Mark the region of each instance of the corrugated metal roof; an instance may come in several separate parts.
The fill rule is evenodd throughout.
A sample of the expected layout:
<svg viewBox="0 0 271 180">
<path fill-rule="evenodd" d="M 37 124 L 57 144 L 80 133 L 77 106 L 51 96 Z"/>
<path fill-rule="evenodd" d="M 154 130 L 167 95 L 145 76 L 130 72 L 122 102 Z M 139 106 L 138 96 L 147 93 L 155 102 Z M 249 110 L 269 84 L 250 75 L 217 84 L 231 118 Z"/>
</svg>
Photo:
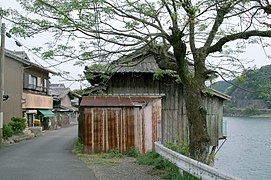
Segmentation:
<svg viewBox="0 0 271 180">
<path fill-rule="evenodd" d="M 157 99 L 158 99 L 162 98 L 158 96 L 157 97 L 153 96 L 83 96 L 80 105 L 82 107 L 138 107 L 136 106 L 141 107 Z"/>
</svg>

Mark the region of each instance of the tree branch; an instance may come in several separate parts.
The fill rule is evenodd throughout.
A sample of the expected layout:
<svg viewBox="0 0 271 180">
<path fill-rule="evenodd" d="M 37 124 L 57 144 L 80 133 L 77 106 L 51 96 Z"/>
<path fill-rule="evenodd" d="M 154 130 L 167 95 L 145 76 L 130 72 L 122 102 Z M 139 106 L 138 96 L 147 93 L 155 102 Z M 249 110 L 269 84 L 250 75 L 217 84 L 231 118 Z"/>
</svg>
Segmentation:
<svg viewBox="0 0 271 180">
<path fill-rule="evenodd" d="M 225 15 L 229 12 L 230 8 L 230 4 L 229 3 L 226 7 L 218 9 L 217 11 L 217 15 L 216 16 L 215 21 L 212 28 L 206 41 L 204 45 L 205 48 L 206 46 L 206 48 L 210 47 L 213 41 L 218 30 L 218 29 L 223 22 Z"/>
<path fill-rule="evenodd" d="M 271 37 L 271 30 L 267 31 L 264 31 L 252 30 L 250 31 L 237 33 L 235 34 L 225 36 L 222 38 L 212 46 L 209 47 L 207 51 L 208 54 L 216 52 L 221 52 L 222 50 L 223 45 L 224 45 L 228 42 L 233 41 L 239 39 L 247 39 L 254 36 L 263 37 Z"/>
</svg>

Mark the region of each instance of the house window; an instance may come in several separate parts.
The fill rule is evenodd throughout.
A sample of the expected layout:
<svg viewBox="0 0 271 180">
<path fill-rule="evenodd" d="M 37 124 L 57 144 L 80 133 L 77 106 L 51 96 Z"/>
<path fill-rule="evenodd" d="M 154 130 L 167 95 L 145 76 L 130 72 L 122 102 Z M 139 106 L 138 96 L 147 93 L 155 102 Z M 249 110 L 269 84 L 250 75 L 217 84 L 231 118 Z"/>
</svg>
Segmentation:
<svg viewBox="0 0 271 180">
<path fill-rule="evenodd" d="M 39 77 L 37 77 L 37 88 L 36 89 L 40 91 L 42 91 L 42 87 L 43 89 L 42 84 L 42 79 Z"/>
<path fill-rule="evenodd" d="M 37 77 L 32 75 L 29 75 L 29 88 L 32 89 L 36 89 L 37 87 Z"/>
<path fill-rule="evenodd" d="M 43 79 L 43 91 L 46 92 L 47 92 L 47 79 Z"/>
</svg>

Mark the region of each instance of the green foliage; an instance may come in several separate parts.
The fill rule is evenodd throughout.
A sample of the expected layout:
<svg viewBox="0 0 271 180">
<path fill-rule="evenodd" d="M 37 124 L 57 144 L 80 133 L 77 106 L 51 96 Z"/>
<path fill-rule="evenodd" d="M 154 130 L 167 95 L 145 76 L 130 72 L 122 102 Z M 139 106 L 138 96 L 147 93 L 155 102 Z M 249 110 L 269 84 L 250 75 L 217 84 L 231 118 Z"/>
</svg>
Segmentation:
<svg viewBox="0 0 271 180">
<path fill-rule="evenodd" d="M 179 83 L 181 83 L 181 80 L 179 76 L 176 71 L 171 70 L 167 69 L 168 70 L 163 70 L 159 68 L 158 68 L 153 75 L 153 79 L 155 80 L 159 80 L 167 76 L 174 77 L 176 78 L 176 82 Z"/>
<path fill-rule="evenodd" d="M 88 71 L 103 72 L 106 70 L 106 66 L 101 64 L 94 64 L 92 65 L 87 67 Z"/>
<path fill-rule="evenodd" d="M 260 84 L 258 88 L 259 90 L 259 97 L 265 99 L 268 103 L 270 107 L 271 105 L 271 84 Z"/>
<path fill-rule="evenodd" d="M 101 86 L 106 85 L 109 79 L 110 79 L 111 75 L 110 71 L 107 70 L 107 66 L 106 66 L 99 64 L 94 64 L 92 65 L 87 67 L 86 79 L 90 82 L 90 84 L 94 85 L 95 84 L 99 84 Z"/>
<path fill-rule="evenodd" d="M 117 149 L 113 149 L 115 150 L 111 150 L 107 153 L 103 153 L 102 156 L 102 158 L 107 158 L 105 159 L 114 158 L 122 158 L 123 156 L 123 154 Z"/>
<path fill-rule="evenodd" d="M 199 26 L 199 30 L 202 31 L 206 30 L 208 27 L 208 25 L 204 24 L 200 24 Z"/>
<path fill-rule="evenodd" d="M 209 88 L 206 88 L 203 92 L 204 95 L 207 96 L 213 96 L 213 90 Z"/>
<path fill-rule="evenodd" d="M 181 174 L 178 167 L 173 164 L 170 162 L 162 158 L 158 153 L 154 152 L 149 152 L 146 154 L 142 154 L 137 158 L 137 162 L 142 165 L 147 165 L 152 166 L 155 170 L 159 170 L 160 173 L 159 173 L 162 179 L 166 179 L 175 180 L 175 179 L 182 180 L 197 180 L 197 178 L 187 173 Z"/>
<path fill-rule="evenodd" d="M 165 167 L 165 161 L 158 153 L 154 152 L 149 152 L 145 154 L 141 154 L 137 159 L 137 162 L 142 165 L 151 165 L 156 169 L 162 169 L 160 168 Z"/>
<path fill-rule="evenodd" d="M 54 51 L 52 50 L 50 50 L 42 53 L 42 57 L 45 59 L 50 59 L 54 57 Z"/>
<path fill-rule="evenodd" d="M 44 49 L 45 53 L 43 54 L 45 58 L 60 57 L 64 57 L 62 63 L 75 59 L 94 62 L 108 62 L 115 60 L 124 55 L 144 47 L 149 47 L 152 54 L 159 55 L 163 52 L 158 52 L 155 48 L 154 44 L 160 42 L 166 46 L 171 44 L 171 48 L 175 51 L 172 55 L 175 60 L 177 68 L 180 72 L 187 68 L 187 59 L 195 64 L 195 75 L 192 79 L 189 74 L 184 76 L 185 82 L 193 81 L 201 87 L 206 82 L 200 75 L 202 71 L 206 66 L 221 65 L 227 65 L 226 60 L 231 66 L 235 62 L 240 63 L 239 59 L 234 59 L 237 53 L 243 52 L 245 40 L 252 36 L 256 37 L 261 36 L 263 42 L 265 37 L 270 37 L 270 33 L 263 23 L 267 20 L 269 14 L 264 12 L 265 8 L 258 7 L 262 4 L 256 0 L 254 4 L 249 1 L 213 1 L 209 0 L 205 1 L 191 1 L 194 3 L 187 3 L 183 1 L 153 1 L 149 0 L 143 1 L 93 0 L 95 1 L 79 0 L 69 0 L 65 1 L 49 0 L 30 1 L 26 0 L 17 0 L 23 10 L 21 15 L 18 11 L 6 12 L 5 14 L 10 16 L 3 18 L 12 20 L 13 27 L 9 31 L 21 37 L 34 37 L 34 35 L 46 32 L 52 33 L 53 40 L 47 39 L 50 41 Z M 95 73 L 89 76 L 89 80 L 91 84 L 105 83 L 107 77 L 97 77 Z M 209 55 L 215 55 L 224 63 L 211 63 L 212 57 L 209 65 Z M 247 19 L 247 14 L 251 14 L 250 19 L 243 21 L 235 21 L 237 17 L 240 19 Z M 225 48 L 225 44 L 232 44 L 231 42 L 237 42 L 236 46 L 229 46 Z M 159 79 L 166 74 L 158 74 L 154 78 Z M 246 22 L 255 22 L 263 26 L 252 25 Z M 168 75 L 176 76 L 170 71 Z M 183 90 L 189 93 L 189 88 Z M 198 129 L 198 131 L 204 131 L 207 129 Z M 193 111 L 193 109 L 187 109 L 187 111 Z M 193 122 L 189 117 L 188 121 Z M 230 72 L 235 72 L 231 68 Z"/>
<path fill-rule="evenodd" d="M 140 153 L 138 149 L 133 147 L 134 148 L 132 148 L 127 152 L 127 156 L 130 157 L 137 157 L 141 154 Z"/>
<path fill-rule="evenodd" d="M 153 77 L 154 80 L 159 80 L 164 77 L 167 76 L 172 76 L 172 77 L 176 76 L 176 72 L 172 70 L 163 70 L 159 68 L 158 68 L 154 74 Z"/>
<path fill-rule="evenodd" d="M 226 114 L 234 114 L 234 112 L 235 112 L 237 108 L 235 106 L 232 102 L 228 101 L 229 102 L 225 102 L 223 108 L 223 113 Z"/>
<path fill-rule="evenodd" d="M 189 145 L 184 143 L 183 144 L 179 144 L 167 143 L 165 146 L 174 151 L 184 155 L 187 156 L 189 156 Z"/>
<path fill-rule="evenodd" d="M 12 129 L 15 135 L 16 134 L 22 133 L 22 132 L 26 127 L 26 120 L 24 118 L 18 117 L 12 117 L 11 120 L 8 125 L 11 126 Z"/>
<path fill-rule="evenodd" d="M 83 153 L 84 147 L 84 146 L 80 138 L 78 138 L 75 143 L 74 145 L 73 152 L 73 153 L 78 154 L 79 154 Z"/>
<path fill-rule="evenodd" d="M 256 106 L 257 105 L 249 105 L 251 106 L 247 106 L 242 112 L 243 115 L 249 116 L 253 115 L 257 115 L 258 111 L 259 112 Z"/>
<path fill-rule="evenodd" d="M 72 91 L 77 94 L 82 95 L 87 92 L 85 91 L 87 90 L 81 89 L 76 89 Z"/>
<path fill-rule="evenodd" d="M 223 81 L 219 81 L 217 82 L 216 82 L 212 84 L 212 88 L 220 92 L 225 93 L 226 93 L 227 89 L 232 85 L 230 83 Z M 230 80 L 229 82 L 231 82 Z"/>
<path fill-rule="evenodd" d="M 268 66 L 264 66 L 259 69 L 253 68 L 254 69 L 249 69 L 243 72 L 241 76 L 238 77 L 231 81 L 232 83 L 236 85 L 237 86 L 232 86 L 228 87 L 225 91 L 227 94 L 232 95 L 238 87 L 241 87 L 251 92 L 251 96 L 248 98 L 261 99 L 268 103 L 271 108 L 271 65 L 266 65 Z M 249 107 L 247 112 L 250 111 L 251 108 Z"/>
<path fill-rule="evenodd" d="M 13 135 L 13 131 L 11 126 L 7 124 L 4 124 L 3 127 L 3 138 L 6 139 L 7 139 Z"/>
</svg>

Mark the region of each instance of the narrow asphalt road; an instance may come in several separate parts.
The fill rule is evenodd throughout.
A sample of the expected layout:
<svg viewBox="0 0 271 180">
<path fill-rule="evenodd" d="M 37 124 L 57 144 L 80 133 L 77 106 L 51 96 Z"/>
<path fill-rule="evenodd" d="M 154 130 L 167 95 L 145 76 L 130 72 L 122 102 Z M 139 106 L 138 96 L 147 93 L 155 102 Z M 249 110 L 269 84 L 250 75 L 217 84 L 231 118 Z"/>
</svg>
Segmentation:
<svg viewBox="0 0 271 180">
<path fill-rule="evenodd" d="M 72 152 L 73 146 L 77 136 L 77 126 L 72 126 L 67 128 L 63 128 L 59 130 L 53 131 L 47 131 L 43 136 L 29 140 L 18 143 L 13 145 L 3 146 L 0 149 L 0 180 L 97 180 L 92 171 L 87 168 Z"/>
</svg>

